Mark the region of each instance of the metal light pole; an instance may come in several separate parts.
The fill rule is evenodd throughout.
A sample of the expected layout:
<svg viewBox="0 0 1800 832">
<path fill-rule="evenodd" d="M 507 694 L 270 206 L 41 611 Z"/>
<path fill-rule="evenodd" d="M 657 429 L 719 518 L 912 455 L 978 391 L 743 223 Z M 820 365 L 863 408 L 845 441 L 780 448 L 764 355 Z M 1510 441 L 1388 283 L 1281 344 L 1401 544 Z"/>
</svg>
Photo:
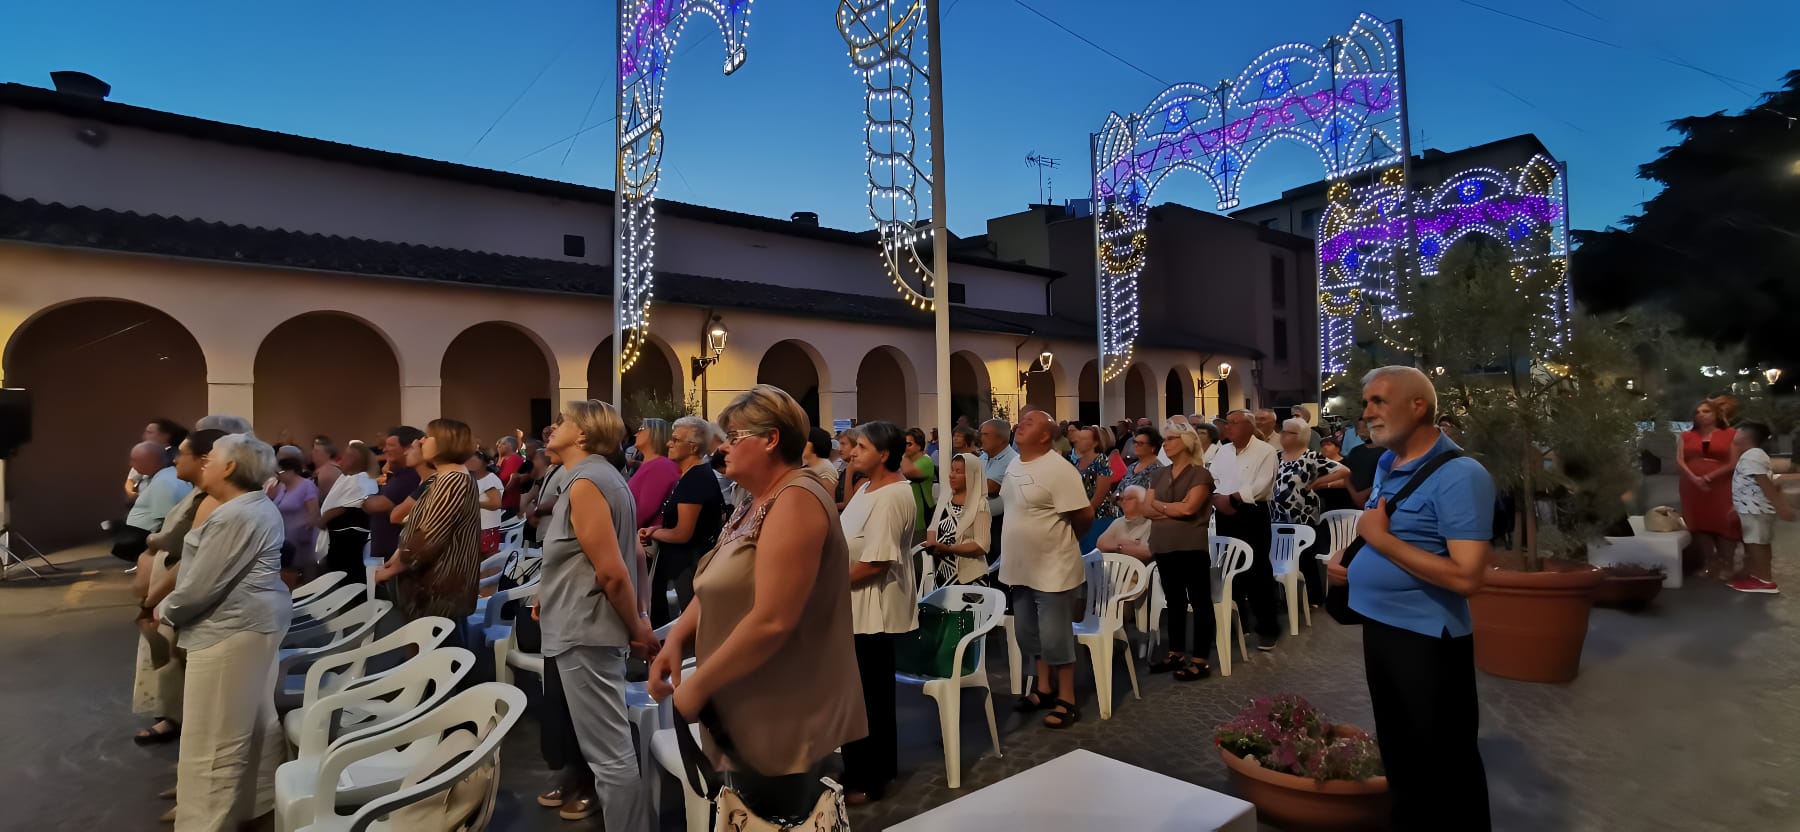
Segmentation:
<svg viewBox="0 0 1800 832">
<path fill-rule="evenodd" d="M 611 262 L 613 283 L 612 292 L 613 330 L 610 362 L 611 384 L 611 404 L 622 411 L 622 342 L 625 334 L 623 249 L 624 229 L 625 154 L 621 152 L 627 127 L 624 111 L 626 106 L 623 83 L 624 53 L 628 1 L 620 0 L 616 3 L 615 60 L 613 78 L 615 89 L 615 136 L 613 144 L 615 163 L 615 175 L 612 220 L 613 225 Z"/>
<path fill-rule="evenodd" d="M 1105 389 L 1106 349 L 1105 319 L 1108 303 L 1104 293 L 1106 284 L 1104 271 L 1099 254 L 1101 242 L 1101 212 L 1098 194 L 1098 134 L 1090 133 L 1090 217 L 1093 228 L 1093 250 L 1095 254 L 1094 286 L 1095 292 L 1097 357 L 1096 362 L 1096 385 L 1097 405 L 1096 422 L 1103 426 L 1108 424 Z M 1076 376 L 1077 401 L 1080 397 L 1080 372 Z"/>
<path fill-rule="evenodd" d="M 932 181 L 933 245 L 933 305 L 935 329 L 937 423 L 939 431 L 939 465 L 947 465 L 949 460 L 944 450 L 952 444 L 951 372 L 949 367 L 950 293 L 947 216 L 944 103 L 945 95 L 942 68 L 942 53 L 939 23 L 939 0 L 926 0 L 926 28 L 928 53 L 930 142 Z"/>
</svg>

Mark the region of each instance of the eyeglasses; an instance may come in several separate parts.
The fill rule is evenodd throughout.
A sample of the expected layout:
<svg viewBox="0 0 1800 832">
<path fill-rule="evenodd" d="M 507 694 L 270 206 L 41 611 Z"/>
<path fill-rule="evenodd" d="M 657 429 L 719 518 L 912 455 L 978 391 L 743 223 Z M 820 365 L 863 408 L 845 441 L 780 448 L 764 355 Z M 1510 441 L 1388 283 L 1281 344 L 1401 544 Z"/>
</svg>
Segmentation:
<svg viewBox="0 0 1800 832">
<path fill-rule="evenodd" d="M 728 443 L 734 445 L 746 438 L 754 436 L 761 435 L 764 431 L 752 430 L 733 430 L 727 432 L 728 439 Z"/>
</svg>

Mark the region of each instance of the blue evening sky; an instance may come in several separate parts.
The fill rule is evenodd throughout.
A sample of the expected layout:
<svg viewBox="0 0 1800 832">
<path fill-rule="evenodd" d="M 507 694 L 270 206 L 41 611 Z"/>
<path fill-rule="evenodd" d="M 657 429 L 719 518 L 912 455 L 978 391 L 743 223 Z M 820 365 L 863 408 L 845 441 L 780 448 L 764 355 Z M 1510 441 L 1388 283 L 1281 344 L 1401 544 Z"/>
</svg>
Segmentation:
<svg viewBox="0 0 1800 832">
<path fill-rule="evenodd" d="M 194 0 L 163 3 L 66 0 L 12 4 L 0 25 L 0 80 L 48 86 L 49 70 L 82 69 L 112 83 L 116 101 L 369 147 L 605 187 L 611 185 L 613 4 L 579 0 L 254 3 Z M 1800 2 L 1744 0 L 1713 5 L 1667 0 L 1315 0 L 1227 4 L 1189 0 L 1023 0 L 1050 17 L 1163 80 L 1213 82 L 1233 75 L 1265 48 L 1286 41 L 1319 42 L 1346 29 L 1358 10 L 1405 21 L 1415 146 L 1455 149 L 1532 131 L 1570 165 L 1574 225 L 1588 229 L 1615 222 L 1652 193 L 1634 172 L 1672 138 L 1663 125 L 1678 116 L 1744 108 L 1800 63 Z M 862 153 L 862 81 L 852 73 L 827 0 L 756 0 L 748 63 L 734 76 L 722 78 L 720 36 L 701 18 L 686 33 L 668 86 L 663 197 L 771 216 L 812 209 L 831 227 L 868 228 Z M 1016 211 L 1039 198 L 1037 173 L 1022 162 L 1028 151 L 1061 158 L 1053 199 L 1086 196 L 1087 138 L 1109 110 L 1140 110 L 1165 86 L 1050 24 L 1016 0 L 944 0 L 951 222 L 958 234 L 981 234 L 985 218 Z M 1252 204 L 1319 177 L 1316 165 L 1298 145 L 1279 143 L 1247 173 L 1242 202 Z M 1211 191 L 1195 177 L 1176 177 L 1156 197 L 1212 209 Z M 1492 11 L 1501 10 L 1579 34 L 1560 33 Z"/>
</svg>

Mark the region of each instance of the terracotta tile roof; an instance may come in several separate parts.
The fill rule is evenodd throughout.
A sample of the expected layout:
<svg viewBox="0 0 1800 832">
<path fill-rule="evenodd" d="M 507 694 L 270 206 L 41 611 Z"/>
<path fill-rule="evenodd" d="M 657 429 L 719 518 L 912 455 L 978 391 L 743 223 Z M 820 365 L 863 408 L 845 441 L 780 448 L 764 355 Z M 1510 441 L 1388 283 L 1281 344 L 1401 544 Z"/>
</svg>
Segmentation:
<svg viewBox="0 0 1800 832">
<path fill-rule="evenodd" d="M 497 288 L 610 297 L 612 288 L 609 266 L 263 228 L 0 197 L 0 242 L 15 242 L 390 278 L 423 280 Z M 755 310 L 790 315 L 929 329 L 933 321 L 897 297 L 882 297 L 781 286 L 700 275 L 658 273 L 657 300 L 663 303 Z M 1095 336 L 1091 325 L 1050 316 L 956 306 L 952 310 L 952 328 L 1084 341 Z M 1147 346 L 1261 357 L 1253 348 L 1196 337 L 1151 338 L 1139 339 Z"/>
</svg>

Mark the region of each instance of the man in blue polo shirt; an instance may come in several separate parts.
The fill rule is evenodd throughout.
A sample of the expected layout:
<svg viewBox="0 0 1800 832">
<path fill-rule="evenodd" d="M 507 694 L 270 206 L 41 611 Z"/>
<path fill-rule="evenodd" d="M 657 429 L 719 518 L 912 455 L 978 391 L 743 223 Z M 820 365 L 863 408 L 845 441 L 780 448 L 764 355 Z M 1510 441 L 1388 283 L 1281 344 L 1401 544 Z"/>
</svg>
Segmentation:
<svg viewBox="0 0 1800 832">
<path fill-rule="evenodd" d="M 1389 514 L 1386 505 L 1436 456 L 1459 448 L 1437 428 L 1437 392 L 1423 373 L 1411 367 L 1391 366 L 1371 371 L 1362 382 L 1371 441 L 1389 450 L 1381 458 L 1373 490 L 1357 530 L 1366 545 L 1348 568 L 1349 606 L 1367 619 L 1363 629 L 1366 674 L 1376 722 L 1376 733 L 1393 798 L 1393 830 L 1486 830 L 1490 828 L 1485 771 L 1477 745 L 1478 715 L 1469 597 L 1481 588 L 1490 546 L 1495 489 L 1491 477 L 1477 461 L 1464 457 L 1445 461 Z"/>
</svg>

